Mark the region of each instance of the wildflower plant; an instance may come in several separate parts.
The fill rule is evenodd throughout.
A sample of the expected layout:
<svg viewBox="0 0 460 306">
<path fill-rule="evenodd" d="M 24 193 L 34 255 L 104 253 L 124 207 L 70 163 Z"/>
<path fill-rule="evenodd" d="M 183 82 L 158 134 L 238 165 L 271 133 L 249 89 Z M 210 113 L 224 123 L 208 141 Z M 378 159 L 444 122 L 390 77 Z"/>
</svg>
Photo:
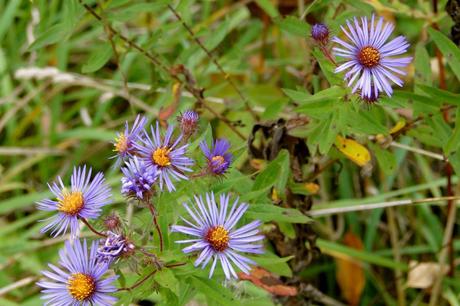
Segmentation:
<svg viewBox="0 0 460 306">
<path fill-rule="evenodd" d="M 133 1 L 84 0 L 40 1 L 6 1 L 0 25 L 1 61 L 0 142 L 0 208 L 0 304 L 51 305 L 305 305 L 309 304 L 356 305 L 381 302 L 404 305 L 415 300 L 427 305 L 460 304 L 453 276 L 457 275 L 455 256 L 457 181 L 460 171 L 460 87 L 459 14 L 452 1 L 444 1 L 448 15 L 444 14 L 438 0 L 428 5 L 422 1 L 264 1 Z M 444 276 L 433 275 L 421 294 L 412 277 L 424 259 L 450 269 Z M 418 263 L 412 268 L 409 259 Z"/>
</svg>

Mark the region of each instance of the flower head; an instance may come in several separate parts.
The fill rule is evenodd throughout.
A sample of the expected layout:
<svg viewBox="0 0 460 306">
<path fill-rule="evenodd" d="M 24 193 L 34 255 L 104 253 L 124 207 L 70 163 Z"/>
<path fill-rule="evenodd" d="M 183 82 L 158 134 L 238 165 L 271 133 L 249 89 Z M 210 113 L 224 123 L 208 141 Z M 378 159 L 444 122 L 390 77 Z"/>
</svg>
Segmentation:
<svg viewBox="0 0 460 306">
<path fill-rule="evenodd" d="M 179 126 L 181 130 L 183 135 L 187 138 L 194 134 L 198 127 L 199 116 L 195 111 L 191 110 L 188 110 L 176 118 L 179 123 Z"/>
<path fill-rule="evenodd" d="M 173 180 L 188 180 L 187 176 L 184 175 L 184 172 L 191 172 L 190 166 L 193 165 L 193 160 L 186 156 L 186 151 L 188 144 L 180 146 L 179 145 L 182 138 L 182 134 L 174 140 L 172 136 L 174 129 L 172 125 L 169 126 L 163 138 L 161 137 L 158 121 L 155 129 L 151 125 L 151 138 L 144 130 L 145 139 L 141 139 L 141 143 L 135 145 L 141 158 L 147 167 L 151 167 L 158 172 L 160 189 L 163 190 L 163 184 L 166 184 L 168 191 L 172 191 L 176 189 L 172 181 Z"/>
<path fill-rule="evenodd" d="M 328 44 L 329 40 L 329 31 L 328 27 L 325 24 L 319 23 L 312 25 L 311 34 L 312 38 L 319 44 L 324 46 Z"/>
<path fill-rule="evenodd" d="M 361 25 L 355 17 L 352 25 L 350 20 L 347 21 L 348 30 L 342 26 L 341 29 L 349 40 L 349 43 L 337 37 L 332 40 L 341 46 L 333 48 L 335 55 L 345 58 L 347 60 L 335 70 L 336 73 L 348 70 L 344 77 L 348 82 L 348 86 L 352 88 L 352 92 L 360 91 L 363 99 L 375 97 L 379 97 L 379 92 L 384 92 L 390 97 L 393 91 L 391 85 L 391 81 L 401 87 L 404 82 L 397 76 L 406 74 L 402 69 L 411 62 L 412 57 L 393 57 L 401 55 L 407 51 L 409 44 L 404 36 L 399 36 L 388 42 L 386 42 L 394 29 L 394 25 L 390 23 L 384 23 L 381 17 L 377 23 L 373 14 L 370 21 L 365 17 L 361 17 Z"/>
<path fill-rule="evenodd" d="M 116 291 L 116 288 L 111 284 L 117 277 L 102 278 L 108 269 L 108 265 L 98 262 L 96 257 L 97 247 L 97 243 L 95 240 L 91 245 L 91 250 L 88 252 L 86 239 L 81 244 L 80 240 L 75 240 L 73 245 L 68 241 L 65 242 L 65 248 L 59 252 L 61 269 L 49 263 L 50 271 L 42 271 L 42 274 L 48 279 L 37 282 L 37 285 L 43 288 L 41 292 L 43 293 L 42 299 L 46 300 L 45 305 L 113 305 L 118 299 L 108 294 Z"/>
<path fill-rule="evenodd" d="M 107 236 L 103 242 L 103 245 L 98 248 L 97 253 L 97 257 L 99 262 L 109 263 L 110 264 L 122 255 L 132 252 L 134 249 L 134 245 L 126 240 L 121 234 L 117 234 L 110 231 L 108 231 Z"/>
<path fill-rule="evenodd" d="M 122 167 L 122 171 L 124 175 L 121 180 L 122 184 L 121 193 L 127 196 L 134 197 L 140 200 L 144 200 L 150 196 L 152 192 L 152 188 L 158 177 L 158 172 L 156 168 L 146 166 L 143 160 L 139 159 L 135 156 L 126 163 L 126 167 Z"/>
<path fill-rule="evenodd" d="M 238 278 L 233 266 L 234 264 L 245 273 L 249 273 L 250 268 L 249 264 L 254 264 L 256 263 L 238 253 L 243 252 L 257 254 L 263 253 L 263 246 L 259 242 L 264 239 L 264 236 L 259 234 L 258 228 L 262 223 L 257 220 L 245 225 L 238 229 L 234 229 L 237 223 L 248 208 L 248 204 L 243 203 L 239 204 L 237 198 L 228 212 L 230 196 L 225 194 L 220 195 L 220 202 L 218 206 L 213 193 L 206 195 L 206 205 L 201 197 L 195 196 L 196 206 L 189 207 L 186 203 L 183 204 L 192 219 L 191 222 L 181 217 L 187 226 L 174 225 L 171 231 L 183 233 L 194 237 L 193 239 L 176 241 L 178 243 L 193 243 L 183 249 L 183 253 L 200 252 L 200 254 L 195 262 L 195 266 L 201 265 L 203 269 L 213 258 L 209 276 L 210 278 L 213 274 L 218 260 L 219 261 L 227 279 Z"/>
<path fill-rule="evenodd" d="M 105 228 L 110 231 L 117 231 L 120 229 L 121 225 L 121 221 L 118 215 L 114 213 L 112 213 L 104 218 L 103 223 Z"/>
<path fill-rule="evenodd" d="M 94 219 L 99 217 L 103 207 L 111 202 L 110 188 L 105 182 L 104 176 L 102 172 L 97 173 L 95 177 L 91 180 L 91 168 L 86 173 L 86 165 L 82 167 L 74 168 L 71 178 L 71 184 L 70 189 L 65 188 L 62 178 L 58 177 L 58 185 L 55 181 L 52 185 L 48 185 L 53 194 L 56 196 L 56 200 L 47 199 L 37 202 L 37 208 L 41 210 L 58 212 L 56 216 L 49 217 L 50 222 L 40 231 L 43 233 L 53 229 L 51 235 L 56 236 L 66 233 L 70 226 L 70 231 L 73 237 L 77 236 L 79 231 L 78 218 Z"/>
<path fill-rule="evenodd" d="M 209 148 L 205 141 L 201 142 L 200 147 L 204 154 L 207 160 L 208 172 L 215 175 L 221 175 L 225 173 L 229 167 L 232 161 L 232 154 L 228 152 L 230 147 L 230 143 L 225 139 L 217 139 Z"/>
<path fill-rule="evenodd" d="M 140 135 L 140 134 L 143 129 L 146 122 L 146 118 L 138 114 L 130 131 L 129 126 L 127 120 L 125 123 L 125 128 L 124 132 L 118 134 L 115 140 L 114 145 L 114 151 L 118 154 L 113 157 L 117 157 L 116 165 L 117 165 L 128 156 L 132 156 L 135 150 L 134 145 Z"/>
</svg>

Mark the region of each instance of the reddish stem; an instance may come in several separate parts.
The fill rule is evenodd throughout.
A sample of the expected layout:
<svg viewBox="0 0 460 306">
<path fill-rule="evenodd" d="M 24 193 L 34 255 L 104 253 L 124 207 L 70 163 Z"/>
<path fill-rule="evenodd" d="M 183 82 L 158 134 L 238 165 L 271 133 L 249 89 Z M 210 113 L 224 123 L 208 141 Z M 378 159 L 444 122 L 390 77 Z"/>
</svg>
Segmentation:
<svg viewBox="0 0 460 306">
<path fill-rule="evenodd" d="M 153 218 L 153 221 L 159 236 L 160 248 L 160 252 L 164 251 L 163 250 L 163 238 L 161 230 L 157 221 L 155 209 L 152 203 L 148 203 L 148 206 Z"/>
<path fill-rule="evenodd" d="M 101 236 L 102 237 L 107 237 L 107 235 L 95 229 L 85 218 L 81 217 L 80 218 L 80 219 L 91 231 L 97 235 Z"/>
</svg>

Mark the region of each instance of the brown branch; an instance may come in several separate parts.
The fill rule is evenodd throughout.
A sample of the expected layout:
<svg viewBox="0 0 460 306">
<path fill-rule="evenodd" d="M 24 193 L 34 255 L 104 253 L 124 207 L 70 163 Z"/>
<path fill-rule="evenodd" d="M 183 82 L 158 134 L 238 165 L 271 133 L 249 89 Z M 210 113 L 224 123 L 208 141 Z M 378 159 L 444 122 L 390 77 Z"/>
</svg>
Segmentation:
<svg viewBox="0 0 460 306">
<path fill-rule="evenodd" d="M 206 109 L 211 110 L 211 107 L 208 106 L 203 96 L 203 90 L 192 86 L 189 82 L 184 82 L 170 69 L 157 58 L 157 55 L 151 52 L 147 51 L 137 44 L 116 30 L 109 24 L 106 23 L 101 16 L 88 5 L 79 0 L 79 3 L 92 15 L 99 21 L 109 30 L 113 33 L 111 34 L 118 36 L 123 41 L 130 47 L 136 50 L 169 75 L 174 80 L 183 84 L 185 89 L 190 92 L 201 105 L 203 105 Z M 218 116 L 224 123 L 228 125 L 230 129 L 242 139 L 244 140 L 246 139 L 232 124 L 229 120 L 222 120 L 223 116 Z M 212 110 L 211 113 L 217 116 L 216 112 Z"/>
<path fill-rule="evenodd" d="M 223 68 L 217 60 L 213 55 L 203 44 L 196 36 L 192 29 L 188 25 L 183 19 L 180 15 L 172 6 L 173 5 L 168 4 L 169 9 L 181 23 L 182 25 L 187 31 L 191 37 L 206 54 L 218 69 L 224 76 L 225 79 L 230 85 L 237 93 L 239 97 L 243 100 L 246 110 L 251 114 L 253 118 L 257 121 L 259 120 L 259 116 L 254 112 L 250 106 L 247 98 L 246 98 L 230 76 Z"/>
<path fill-rule="evenodd" d="M 163 250 L 163 238 L 161 230 L 157 221 L 157 219 L 155 209 L 152 203 L 149 202 L 148 205 L 148 207 L 152 215 L 154 224 L 158 233 L 159 237 L 160 247 L 160 252 L 164 251 Z"/>
<path fill-rule="evenodd" d="M 136 282 L 136 283 L 129 287 L 123 287 L 118 289 L 117 291 L 130 291 L 140 286 L 141 285 L 148 279 L 155 274 L 158 270 L 154 270 L 148 274 L 140 280 Z"/>
</svg>

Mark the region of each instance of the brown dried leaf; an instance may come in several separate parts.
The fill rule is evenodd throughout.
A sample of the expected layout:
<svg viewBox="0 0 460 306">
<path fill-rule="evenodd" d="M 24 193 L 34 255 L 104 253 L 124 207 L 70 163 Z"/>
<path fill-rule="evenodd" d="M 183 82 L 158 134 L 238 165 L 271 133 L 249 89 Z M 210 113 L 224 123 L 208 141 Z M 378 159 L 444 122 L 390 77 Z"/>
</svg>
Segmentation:
<svg viewBox="0 0 460 306">
<path fill-rule="evenodd" d="M 343 258 L 336 258 L 337 269 L 336 272 L 336 278 L 343 296 L 350 305 L 359 305 L 360 300 L 365 284 L 365 277 L 363 269 L 360 263 L 345 257 Z M 345 235 L 343 243 L 348 246 L 357 249 L 363 249 L 363 244 L 359 237 L 348 231 Z"/>
<path fill-rule="evenodd" d="M 282 296 L 296 296 L 298 292 L 296 287 L 289 286 L 283 285 L 281 281 L 274 275 L 268 271 L 260 267 L 256 267 L 252 269 L 250 274 L 246 274 L 242 272 L 238 273 L 239 278 L 242 280 L 246 280 L 250 281 L 259 287 L 275 295 Z"/>
<path fill-rule="evenodd" d="M 436 279 L 439 275 L 441 271 L 439 263 L 433 262 L 428 262 L 420 263 L 416 261 L 410 261 L 409 266 L 410 270 L 408 274 L 407 286 L 411 288 L 416 288 L 425 289 L 431 287 Z M 443 269 L 442 273 L 445 274 L 448 272 L 448 266 L 447 265 Z"/>
</svg>

